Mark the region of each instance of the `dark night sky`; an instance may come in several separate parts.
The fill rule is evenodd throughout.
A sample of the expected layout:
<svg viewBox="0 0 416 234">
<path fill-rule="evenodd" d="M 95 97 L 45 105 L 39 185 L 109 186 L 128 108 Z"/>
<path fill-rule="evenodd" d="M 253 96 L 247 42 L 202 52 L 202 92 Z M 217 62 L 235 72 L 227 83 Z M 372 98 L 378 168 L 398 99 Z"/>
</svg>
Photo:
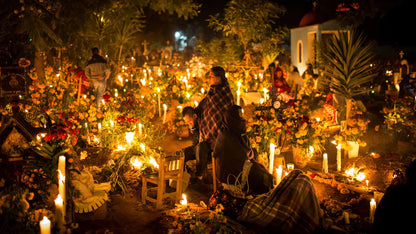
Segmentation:
<svg viewBox="0 0 416 234">
<path fill-rule="evenodd" d="M 367 12 L 374 12 L 373 17 L 368 19 L 365 24 L 364 28 L 370 39 L 378 41 L 380 45 L 405 46 L 416 46 L 416 38 L 412 35 L 414 28 L 413 24 L 415 21 L 416 0 L 365 0 L 373 4 Z M 195 0 L 202 5 L 199 15 L 194 19 L 189 21 L 177 20 L 170 16 L 162 19 L 162 23 L 158 23 L 154 18 L 149 22 L 154 22 L 157 26 L 148 26 L 154 28 L 159 28 L 159 32 L 165 34 L 181 28 L 186 34 L 203 35 L 203 38 L 208 39 L 217 33 L 207 27 L 206 19 L 212 14 L 221 13 L 228 0 Z M 292 28 L 297 27 L 303 15 L 310 11 L 313 5 L 313 0 L 270 0 L 286 7 L 286 13 L 277 22 Z M 342 0 L 319 0 L 318 5 L 322 11 L 328 14 L 334 14 L 336 5 Z M 171 22 L 175 25 L 168 26 Z M 353 0 L 344 0 L 346 2 Z"/>
</svg>

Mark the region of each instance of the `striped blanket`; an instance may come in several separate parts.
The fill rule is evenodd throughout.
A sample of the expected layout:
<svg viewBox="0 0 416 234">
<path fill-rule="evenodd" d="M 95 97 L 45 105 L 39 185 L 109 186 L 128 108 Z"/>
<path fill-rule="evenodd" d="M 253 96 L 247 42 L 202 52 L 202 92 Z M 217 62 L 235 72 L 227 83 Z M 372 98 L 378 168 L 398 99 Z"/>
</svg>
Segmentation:
<svg viewBox="0 0 416 234">
<path fill-rule="evenodd" d="M 262 227 L 274 233 L 316 233 L 322 226 L 322 216 L 313 184 L 308 176 L 299 170 L 295 170 L 286 176 L 276 188 L 267 193 L 250 200 L 245 204 L 241 215 L 237 217 L 238 221 L 253 223 Z"/>
</svg>

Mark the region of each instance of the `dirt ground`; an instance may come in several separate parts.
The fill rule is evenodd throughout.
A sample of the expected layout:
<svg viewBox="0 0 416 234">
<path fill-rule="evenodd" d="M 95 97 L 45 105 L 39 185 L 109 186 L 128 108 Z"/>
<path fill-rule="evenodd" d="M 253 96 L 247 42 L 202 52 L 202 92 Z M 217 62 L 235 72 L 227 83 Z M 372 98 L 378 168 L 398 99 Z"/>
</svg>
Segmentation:
<svg viewBox="0 0 416 234">
<path fill-rule="evenodd" d="M 73 230 L 73 233 L 166 233 L 169 231 L 162 228 L 161 223 L 165 221 L 162 210 L 157 210 L 151 205 L 146 205 L 140 202 L 140 188 L 132 189 L 124 196 L 117 194 L 111 194 L 111 202 L 109 202 L 106 211 L 102 211 L 101 218 L 99 215 L 78 217 L 75 221 L 79 224 L 78 228 Z M 321 202 L 341 204 L 340 206 L 348 204 L 349 211 L 356 215 L 352 219 L 351 224 L 346 224 L 335 217 L 328 219 L 329 223 L 334 225 L 338 228 L 332 231 L 336 233 L 369 233 L 371 226 L 368 222 L 369 210 L 369 198 L 373 196 L 371 192 L 361 194 L 353 192 L 346 194 L 342 194 L 335 188 L 327 184 L 313 180 L 318 199 Z M 385 134 L 369 129 L 366 138 L 368 146 L 360 149 L 360 156 L 375 151 L 383 157 L 376 160 L 390 160 L 390 164 L 386 163 L 391 166 L 391 160 L 398 160 L 392 156 L 389 159 L 387 156 L 397 154 L 397 152 L 413 154 L 415 148 L 403 149 L 402 147 L 392 144 L 391 140 Z M 213 191 L 211 183 L 203 183 L 201 184 L 189 184 L 186 191 L 188 202 L 198 204 L 202 201 L 208 203 L 209 198 Z M 179 139 L 173 136 L 167 136 L 163 144 L 165 153 L 170 154 L 192 144 L 189 139 Z M 317 159 L 310 164 L 312 165 L 304 169 L 305 173 L 312 174 L 320 170 L 321 162 Z M 334 171 L 336 161 L 334 157 L 329 157 L 329 169 Z M 330 146 L 327 150 L 329 155 L 335 155 L 334 151 L 335 147 Z M 290 152 L 285 155 L 286 163 L 290 162 Z M 168 209 L 174 207 L 174 204 L 166 204 L 164 208 Z M 380 191 L 387 186 L 380 185 Z M 357 201 L 351 204 L 353 198 Z M 339 216 L 339 212 L 335 215 Z"/>
</svg>

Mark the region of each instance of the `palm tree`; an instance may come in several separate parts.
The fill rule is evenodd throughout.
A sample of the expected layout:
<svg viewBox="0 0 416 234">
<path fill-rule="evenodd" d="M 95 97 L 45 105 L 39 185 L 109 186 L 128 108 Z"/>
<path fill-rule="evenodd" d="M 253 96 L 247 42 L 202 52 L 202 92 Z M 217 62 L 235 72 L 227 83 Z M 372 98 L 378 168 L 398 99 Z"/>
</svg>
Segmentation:
<svg viewBox="0 0 416 234">
<path fill-rule="evenodd" d="M 330 89 L 334 93 L 344 96 L 346 100 L 346 119 L 350 118 L 352 101 L 356 96 L 367 92 L 371 81 L 377 76 L 375 66 L 372 66 L 372 62 L 375 58 L 374 47 L 374 43 L 367 43 L 362 33 L 353 30 L 349 33 L 341 32 L 325 40 L 325 44 L 321 43 L 322 52 L 321 56 L 323 61 L 324 71 L 324 76 L 325 74 L 323 85 Z"/>
</svg>

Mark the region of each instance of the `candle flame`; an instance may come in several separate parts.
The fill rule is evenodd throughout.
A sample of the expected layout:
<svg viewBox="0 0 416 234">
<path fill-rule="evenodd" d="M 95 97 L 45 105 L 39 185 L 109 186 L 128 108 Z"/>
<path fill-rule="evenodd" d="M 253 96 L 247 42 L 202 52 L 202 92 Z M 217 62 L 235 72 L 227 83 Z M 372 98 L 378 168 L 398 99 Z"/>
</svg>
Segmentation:
<svg viewBox="0 0 416 234">
<path fill-rule="evenodd" d="M 130 160 L 130 162 L 133 167 L 133 168 L 138 169 L 140 169 L 141 168 L 143 164 L 142 161 L 140 161 L 138 157 L 132 157 Z"/>
<path fill-rule="evenodd" d="M 62 182 L 64 185 L 65 181 L 65 177 L 62 173 L 61 170 L 58 169 L 58 177 L 60 184 Z"/>
<path fill-rule="evenodd" d="M 157 168 L 158 170 L 159 166 L 155 159 L 151 156 L 150 157 L 149 162 L 156 168 Z"/>
<path fill-rule="evenodd" d="M 182 194 L 182 200 L 180 202 L 181 205 L 187 205 L 188 201 L 187 203 L 187 198 L 185 194 Z"/>
</svg>

